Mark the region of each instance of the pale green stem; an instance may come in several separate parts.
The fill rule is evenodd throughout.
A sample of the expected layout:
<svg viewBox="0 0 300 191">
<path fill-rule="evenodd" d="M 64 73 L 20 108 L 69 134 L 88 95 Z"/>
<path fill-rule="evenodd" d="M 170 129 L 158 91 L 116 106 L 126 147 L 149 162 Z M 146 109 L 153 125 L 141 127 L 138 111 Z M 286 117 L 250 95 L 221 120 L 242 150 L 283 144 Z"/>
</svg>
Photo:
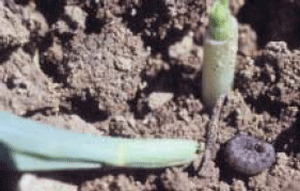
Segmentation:
<svg viewBox="0 0 300 191">
<path fill-rule="evenodd" d="M 54 160 L 45 158 L 41 158 L 24 154 L 23 154 L 16 152 L 10 152 L 10 159 L 13 164 L 9 167 L 11 170 L 20 171 L 41 171 L 66 170 L 70 170 L 91 169 L 99 169 L 102 165 L 98 163 L 80 162 L 75 162 L 63 160 Z"/>
<path fill-rule="evenodd" d="M 93 136 L 89 134 L 71 133 L 70 131 L 55 129 L 48 125 L 41 124 L 30 120 L 15 116 L 7 112 L 0 111 L 0 141 L 8 150 L 9 154 L 16 166 L 17 170 L 43 170 L 67 168 L 69 164 L 71 169 L 74 162 L 82 163 L 87 161 L 88 165 L 95 163 L 117 166 L 143 168 L 158 168 L 185 164 L 190 162 L 197 157 L 196 153 L 200 147 L 196 141 L 175 139 L 129 139 Z M 48 167 L 42 166 L 43 162 L 48 162 Z M 36 158 L 36 167 L 32 163 Z M 25 168 L 27 162 L 30 167 Z M 64 161 L 66 164 L 62 165 Z"/>
<path fill-rule="evenodd" d="M 228 2 L 220 0 L 222 1 L 218 1 L 213 5 L 210 17 L 209 30 L 205 36 L 204 49 L 204 56 L 202 72 L 202 90 L 201 92 L 203 101 L 208 110 L 212 110 L 221 94 L 224 92 L 230 91 L 232 89 L 234 78 L 234 71 L 236 63 L 236 57 L 238 46 L 238 25 L 237 21 L 231 14 L 228 6 Z"/>
</svg>

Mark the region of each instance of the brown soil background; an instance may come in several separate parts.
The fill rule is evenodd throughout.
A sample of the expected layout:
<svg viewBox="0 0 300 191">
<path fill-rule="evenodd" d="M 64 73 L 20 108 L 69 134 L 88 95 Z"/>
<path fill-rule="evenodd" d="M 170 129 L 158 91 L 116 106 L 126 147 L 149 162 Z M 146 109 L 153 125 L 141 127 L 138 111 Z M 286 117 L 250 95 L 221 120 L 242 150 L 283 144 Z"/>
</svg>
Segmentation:
<svg viewBox="0 0 300 191">
<path fill-rule="evenodd" d="M 202 44 L 208 21 L 207 13 L 211 5 L 211 1 L 187 0 L 113 0 L 109 1 L 77 0 L 14 0 L 1 0 L 0 5 L 0 109 L 13 112 L 15 114 L 77 132 L 135 138 L 186 138 L 205 142 L 205 129 L 210 117 L 201 102 L 199 90 L 199 76 L 203 54 Z M 110 169 L 108 170 L 37 173 L 38 178 L 52 179 L 74 186 L 72 190 L 89 191 L 111 190 L 116 191 L 160 190 L 173 191 L 205 190 L 236 191 L 251 190 L 260 191 L 299 190 L 300 172 L 300 90 L 300 1 L 284 0 L 230 0 L 232 13 L 239 19 L 239 42 L 238 63 L 236 71 L 234 94 L 229 97 L 222 110 L 219 125 L 220 135 L 217 143 L 221 145 L 240 131 L 274 144 L 277 154 L 276 163 L 267 171 L 253 177 L 242 177 L 227 171 L 217 160 L 213 171 L 206 178 L 197 176 L 197 161 L 189 166 L 155 170 Z"/>
</svg>

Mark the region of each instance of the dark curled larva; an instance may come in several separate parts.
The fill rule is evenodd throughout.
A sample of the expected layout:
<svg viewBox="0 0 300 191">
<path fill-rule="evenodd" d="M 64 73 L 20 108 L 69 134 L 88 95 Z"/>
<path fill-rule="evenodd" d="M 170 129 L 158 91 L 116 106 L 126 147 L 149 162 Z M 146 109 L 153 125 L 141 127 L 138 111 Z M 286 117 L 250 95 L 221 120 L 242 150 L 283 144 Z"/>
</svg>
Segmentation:
<svg viewBox="0 0 300 191">
<path fill-rule="evenodd" d="M 264 141 L 245 135 L 237 135 L 226 143 L 224 152 L 225 160 L 229 166 L 237 172 L 250 176 L 255 175 L 269 168 L 275 161 L 275 151 L 274 147 L 270 144 Z"/>
</svg>

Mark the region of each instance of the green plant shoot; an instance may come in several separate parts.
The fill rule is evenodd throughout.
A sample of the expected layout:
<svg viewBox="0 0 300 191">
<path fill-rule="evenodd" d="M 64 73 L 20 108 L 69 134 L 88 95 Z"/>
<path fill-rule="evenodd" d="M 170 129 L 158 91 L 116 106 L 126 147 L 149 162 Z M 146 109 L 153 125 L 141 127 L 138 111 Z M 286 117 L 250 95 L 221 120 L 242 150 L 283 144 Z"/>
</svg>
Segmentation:
<svg viewBox="0 0 300 191">
<path fill-rule="evenodd" d="M 69 131 L 56 129 L 48 125 L 41 124 L 30 120 L 15 116 L 5 111 L 0 111 L 0 159 L 6 166 L 0 166 L 2 170 L 6 169 L 20 171 L 44 171 L 55 170 L 80 169 L 98 168 L 102 165 L 137 168 L 161 168 L 189 163 L 197 157 L 197 152 L 199 148 L 197 141 L 177 139 L 130 139 L 95 136 L 88 134 L 73 133 Z"/>
<path fill-rule="evenodd" d="M 213 5 L 210 13 L 209 20 L 209 28 L 207 33 L 205 37 L 204 48 L 204 57 L 202 71 L 202 82 L 201 86 L 202 88 L 201 92 L 203 101 L 208 110 L 211 111 L 212 110 L 221 94 L 232 89 L 234 78 L 234 72 L 236 61 L 236 57 L 238 46 L 238 24 L 236 19 L 232 16 L 230 12 L 228 0 L 217 0 Z"/>
</svg>

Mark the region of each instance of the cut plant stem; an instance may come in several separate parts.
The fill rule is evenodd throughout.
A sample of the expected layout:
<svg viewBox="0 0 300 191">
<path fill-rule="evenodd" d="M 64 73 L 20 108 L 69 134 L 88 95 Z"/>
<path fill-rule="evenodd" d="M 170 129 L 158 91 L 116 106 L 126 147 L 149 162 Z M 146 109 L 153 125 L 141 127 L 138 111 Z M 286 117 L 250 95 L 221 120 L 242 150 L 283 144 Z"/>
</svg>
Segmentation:
<svg viewBox="0 0 300 191">
<path fill-rule="evenodd" d="M 26 171 L 35 171 L 76 169 L 87 169 L 99 167 L 105 165 L 121 167 L 140 168 L 163 168 L 172 166 L 188 164 L 193 160 L 198 157 L 197 152 L 201 149 L 197 141 L 177 139 L 130 139 L 106 137 L 100 137 L 87 134 L 73 133 L 69 131 L 52 128 L 52 126 L 39 123 L 13 115 L 8 112 L 0 111 L 0 160 L 5 161 L 6 167 L 0 166 L 0 171 L 4 168 L 9 170 Z"/>
<path fill-rule="evenodd" d="M 236 57 L 238 46 L 238 24 L 236 19 L 231 15 L 228 4 L 228 0 L 219 0 L 214 3 L 210 12 L 209 29 L 205 37 L 204 48 L 204 58 L 202 72 L 202 90 L 201 92 L 203 101 L 208 110 L 211 111 L 215 105 L 218 99 L 222 93 L 227 92 L 232 89 L 233 85 L 235 64 L 236 64 Z"/>
</svg>

